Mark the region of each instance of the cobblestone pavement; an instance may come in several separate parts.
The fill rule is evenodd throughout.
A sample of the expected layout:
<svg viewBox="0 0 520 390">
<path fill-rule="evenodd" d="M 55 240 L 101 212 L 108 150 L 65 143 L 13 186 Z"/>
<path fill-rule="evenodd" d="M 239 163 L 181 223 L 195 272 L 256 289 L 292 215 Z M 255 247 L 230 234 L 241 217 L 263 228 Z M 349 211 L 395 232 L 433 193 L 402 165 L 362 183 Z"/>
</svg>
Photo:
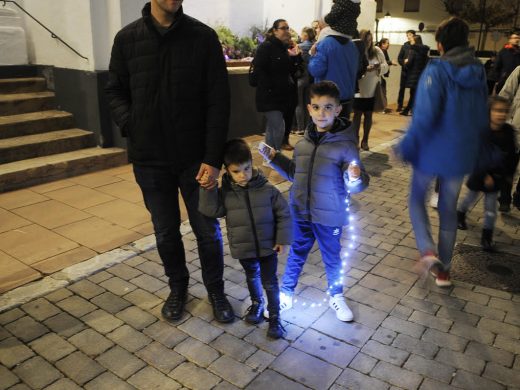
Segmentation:
<svg viewBox="0 0 520 390">
<path fill-rule="evenodd" d="M 266 323 L 253 327 L 239 318 L 232 324 L 220 324 L 214 321 L 202 282 L 196 244 L 187 224 L 183 225 L 191 279 L 188 312 L 180 322 L 173 324 L 161 320 L 160 309 L 169 291 L 157 253 L 150 245 L 129 245 L 106 256 L 119 257 L 118 263 L 83 279 L 79 269 L 70 283 L 55 278 L 55 290 L 14 307 L 5 306 L 8 293 L 3 297 L 4 309 L 0 314 L 0 389 L 179 389 L 370 389 L 520 389 L 520 296 L 458 282 L 450 289 L 438 289 L 429 281 L 418 281 L 410 270 L 417 256 L 406 204 L 409 168 L 390 160 L 384 150 L 365 156 L 364 160 L 372 177 L 369 190 L 355 197 L 353 222 L 357 232 L 346 281 L 346 296 L 355 314 L 354 323 L 340 323 L 328 307 L 311 304 L 323 301 L 326 282 L 319 252 L 314 250 L 306 265 L 298 287 L 295 308 L 283 314 L 289 336 L 284 340 L 271 341 L 266 338 Z M 244 274 L 239 264 L 227 255 L 225 259 L 226 290 L 238 316 L 244 313 L 249 303 Z M 519 213 L 515 210 L 508 216 L 499 218 L 496 239 L 503 250 L 514 251 L 519 247 Z M 470 230 L 459 234 L 459 241 L 477 245 L 480 233 L 482 210 L 480 203 L 469 216 Z M 290 184 L 282 182 L 276 185 L 285 193 Z M 281 259 L 280 272 L 285 260 Z"/>
</svg>

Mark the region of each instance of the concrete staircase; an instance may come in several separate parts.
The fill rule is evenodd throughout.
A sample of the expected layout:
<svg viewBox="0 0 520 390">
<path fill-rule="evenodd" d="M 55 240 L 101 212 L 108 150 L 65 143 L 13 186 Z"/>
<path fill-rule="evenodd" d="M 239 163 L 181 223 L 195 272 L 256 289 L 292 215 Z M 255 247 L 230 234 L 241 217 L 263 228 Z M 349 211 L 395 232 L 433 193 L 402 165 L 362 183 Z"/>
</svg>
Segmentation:
<svg viewBox="0 0 520 390">
<path fill-rule="evenodd" d="M 46 79 L 39 77 L 0 79 L 0 192 L 8 191 L 121 165 L 127 163 L 126 150 L 119 148 L 101 148 L 96 146 L 94 133 L 74 127 L 74 120 L 72 114 L 55 109 L 54 93 L 46 90 Z"/>
</svg>

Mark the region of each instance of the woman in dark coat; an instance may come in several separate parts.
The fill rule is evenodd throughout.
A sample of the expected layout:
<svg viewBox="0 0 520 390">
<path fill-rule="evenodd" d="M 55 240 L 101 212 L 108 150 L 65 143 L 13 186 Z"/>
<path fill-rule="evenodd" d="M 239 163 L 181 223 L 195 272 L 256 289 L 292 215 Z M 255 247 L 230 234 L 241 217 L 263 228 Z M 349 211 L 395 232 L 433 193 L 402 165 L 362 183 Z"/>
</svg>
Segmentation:
<svg viewBox="0 0 520 390">
<path fill-rule="evenodd" d="M 405 61 L 405 66 L 407 70 L 407 74 L 405 86 L 406 88 L 410 88 L 410 98 L 406 107 L 400 114 L 405 116 L 409 115 L 410 110 L 412 110 L 417 86 L 421 75 L 429 60 L 428 54 L 430 47 L 422 44 L 422 39 L 420 35 L 415 35 L 412 39 L 410 48 L 408 53 L 408 57 Z"/>
<path fill-rule="evenodd" d="M 290 50 L 291 37 L 287 21 L 278 18 L 269 30 L 266 39 L 258 48 L 253 62 L 254 66 L 254 71 L 258 79 L 258 83 L 256 91 L 256 103 L 257 111 L 264 113 L 266 120 L 265 142 L 277 150 L 281 150 L 285 131 L 285 125 L 284 116 L 288 117 L 288 111 L 292 109 L 291 118 L 297 103 L 297 95 L 296 74 L 303 61 L 297 44 Z"/>
</svg>

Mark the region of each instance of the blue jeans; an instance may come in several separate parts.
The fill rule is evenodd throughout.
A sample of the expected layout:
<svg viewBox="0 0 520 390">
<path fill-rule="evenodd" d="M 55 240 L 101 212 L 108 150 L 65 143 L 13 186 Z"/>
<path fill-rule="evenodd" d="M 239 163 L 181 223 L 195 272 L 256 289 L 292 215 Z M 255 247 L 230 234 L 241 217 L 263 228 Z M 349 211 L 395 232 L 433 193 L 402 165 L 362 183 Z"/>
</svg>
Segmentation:
<svg viewBox="0 0 520 390">
<path fill-rule="evenodd" d="M 340 272 L 342 267 L 340 254 L 341 250 L 340 238 L 341 238 L 342 227 L 330 227 L 315 223 L 293 219 L 293 229 L 294 239 L 290 249 L 284 274 L 282 278 L 282 292 L 291 295 L 293 294 L 304 265 L 312 246 L 317 239 L 325 267 L 330 295 L 340 294 L 343 290 L 343 283 L 338 283 L 341 276 Z"/>
<path fill-rule="evenodd" d="M 246 273 L 247 283 L 250 294 L 252 300 L 260 301 L 262 297 L 262 285 L 265 290 L 267 298 L 267 307 L 270 315 L 275 315 L 279 313 L 279 308 L 280 304 L 279 299 L 279 288 L 277 274 L 276 276 L 278 259 L 276 254 L 271 254 L 273 255 L 258 258 L 240 259 L 239 261 Z"/>
<path fill-rule="evenodd" d="M 181 217 L 179 205 L 179 189 L 184 200 L 189 218 L 190 224 L 196 237 L 201 266 L 203 282 L 209 292 L 223 292 L 224 287 L 223 278 L 223 248 L 221 230 L 217 220 L 198 213 L 199 184 L 195 179 L 200 165 L 198 164 L 180 172 L 176 172 L 172 167 L 162 166 L 144 166 L 134 165 L 134 172 L 136 180 L 142 191 L 145 204 L 151 215 L 157 243 L 157 248 L 172 290 L 186 290 L 189 280 L 189 272 L 187 268 L 184 247 L 180 230 Z"/>
<path fill-rule="evenodd" d="M 498 192 L 488 192 L 484 194 L 484 222 L 483 229 L 493 230 L 494 228 L 497 216 L 497 204 Z M 470 207 L 472 207 L 476 202 L 478 198 L 479 192 L 477 191 L 469 191 L 460 204 L 457 210 L 462 212 L 467 213 Z"/>
<path fill-rule="evenodd" d="M 264 113 L 266 120 L 265 142 L 276 150 L 280 150 L 283 142 L 285 131 L 285 123 L 283 113 L 282 111 L 268 111 Z"/>
<path fill-rule="evenodd" d="M 430 223 L 426 209 L 425 201 L 431 182 L 437 177 L 431 174 L 426 174 L 414 169 L 412 177 L 411 190 L 409 200 L 409 210 L 411 222 L 413 227 L 419 252 L 423 255 L 428 252 L 437 253 L 447 272 L 450 268 L 453 250 L 455 244 L 457 229 L 457 202 L 463 180 L 463 176 L 459 177 L 443 177 L 437 176 L 439 180 L 439 197 L 438 208 L 440 227 L 439 225 L 438 250 L 436 247 L 432 237 Z"/>
</svg>

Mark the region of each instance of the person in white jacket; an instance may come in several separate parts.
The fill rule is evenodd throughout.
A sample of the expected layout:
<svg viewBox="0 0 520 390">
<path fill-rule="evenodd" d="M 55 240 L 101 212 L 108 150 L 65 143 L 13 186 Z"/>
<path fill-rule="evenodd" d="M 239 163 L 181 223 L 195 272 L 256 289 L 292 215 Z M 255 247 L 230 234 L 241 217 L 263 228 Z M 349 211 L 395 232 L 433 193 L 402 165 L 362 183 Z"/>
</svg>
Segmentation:
<svg viewBox="0 0 520 390">
<path fill-rule="evenodd" d="M 380 77 L 388 71 L 388 65 L 385 59 L 384 54 L 380 48 L 374 45 L 372 34 L 369 30 L 360 30 L 360 39 L 364 42 L 366 50 L 364 51 L 369 63 L 365 75 L 359 81 L 359 92 L 355 95 L 354 104 L 354 111 L 353 124 L 359 141 L 359 132 L 361 124 L 361 119 L 364 115 L 363 126 L 363 135 L 360 146 L 364 150 L 369 150 L 368 141 L 369 134 L 372 126 L 372 118 L 375 100 L 374 98 L 377 85 L 380 81 Z"/>
<path fill-rule="evenodd" d="M 503 87 L 500 91 L 499 95 L 508 99 L 511 103 L 510 116 L 507 122 L 515 128 L 516 136 L 516 147 L 517 155 L 520 150 L 520 66 L 517 66 L 507 79 Z M 511 200 L 512 200 L 513 206 L 520 210 L 520 179 L 519 177 L 515 191 L 511 198 L 512 182 L 508 192 L 506 188 L 501 192 L 499 200 L 500 204 L 500 211 L 509 211 L 510 209 Z"/>
</svg>

